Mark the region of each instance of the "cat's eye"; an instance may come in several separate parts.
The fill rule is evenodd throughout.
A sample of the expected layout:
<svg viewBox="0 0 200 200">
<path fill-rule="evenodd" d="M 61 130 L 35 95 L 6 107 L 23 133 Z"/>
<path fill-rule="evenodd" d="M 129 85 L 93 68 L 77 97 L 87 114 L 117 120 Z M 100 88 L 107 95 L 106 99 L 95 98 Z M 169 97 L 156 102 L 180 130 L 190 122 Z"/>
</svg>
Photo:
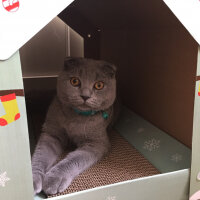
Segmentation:
<svg viewBox="0 0 200 200">
<path fill-rule="evenodd" d="M 94 85 L 94 88 L 98 90 L 100 90 L 104 88 L 104 83 L 102 81 L 98 81 L 100 82 L 96 82 Z"/>
<path fill-rule="evenodd" d="M 77 77 L 72 77 L 70 80 L 71 86 L 72 84 L 75 88 L 76 87 L 80 86 L 81 82 L 80 81 Z"/>
</svg>

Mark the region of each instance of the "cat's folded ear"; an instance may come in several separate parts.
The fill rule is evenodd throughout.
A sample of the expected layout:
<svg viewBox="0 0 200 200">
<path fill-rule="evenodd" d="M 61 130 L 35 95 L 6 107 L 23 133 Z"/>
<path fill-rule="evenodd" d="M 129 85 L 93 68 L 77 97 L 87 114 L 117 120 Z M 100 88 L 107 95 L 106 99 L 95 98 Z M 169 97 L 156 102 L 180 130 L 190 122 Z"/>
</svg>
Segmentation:
<svg viewBox="0 0 200 200">
<path fill-rule="evenodd" d="M 114 77 L 116 73 L 117 69 L 117 68 L 114 64 L 108 63 L 106 63 L 103 65 L 103 69 L 104 73 L 105 73 L 111 77 Z"/>
<path fill-rule="evenodd" d="M 81 58 L 70 57 L 66 57 L 64 61 L 64 69 L 66 70 L 72 67 L 77 66 L 80 64 L 80 60 Z"/>
<path fill-rule="evenodd" d="M 76 57 L 66 57 L 64 61 L 64 70 L 68 71 L 69 70 L 75 69 L 75 67 L 77 67 L 81 65 L 89 65 L 100 66 L 103 72 L 104 73 L 109 76 L 112 77 L 114 77 L 116 73 L 117 69 L 115 65 L 105 61 L 100 60 L 96 60 L 84 58 Z"/>
<path fill-rule="evenodd" d="M 68 66 L 77 65 L 78 63 L 78 59 L 76 58 L 70 57 L 66 57 L 64 61 L 64 67 L 67 68 Z"/>
</svg>

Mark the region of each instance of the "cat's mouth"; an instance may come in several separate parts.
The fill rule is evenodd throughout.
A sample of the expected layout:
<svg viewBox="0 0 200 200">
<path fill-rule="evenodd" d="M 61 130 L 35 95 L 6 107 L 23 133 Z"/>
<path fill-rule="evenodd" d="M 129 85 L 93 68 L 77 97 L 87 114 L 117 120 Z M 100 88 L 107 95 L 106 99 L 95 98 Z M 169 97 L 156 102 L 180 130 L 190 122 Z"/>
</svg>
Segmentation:
<svg viewBox="0 0 200 200">
<path fill-rule="evenodd" d="M 92 108 L 84 104 L 76 107 L 78 110 L 85 111 L 91 110 Z"/>
</svg>

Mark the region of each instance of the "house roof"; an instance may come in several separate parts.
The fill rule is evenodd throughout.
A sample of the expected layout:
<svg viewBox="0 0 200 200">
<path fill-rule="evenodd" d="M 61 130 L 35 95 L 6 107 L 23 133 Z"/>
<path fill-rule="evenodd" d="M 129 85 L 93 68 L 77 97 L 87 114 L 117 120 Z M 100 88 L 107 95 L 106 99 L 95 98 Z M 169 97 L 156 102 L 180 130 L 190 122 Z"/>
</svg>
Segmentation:
<svg viewBox="0 0 200 200">
<path fill-rule="evenodd" d="M 182 26 L 180 22 L 181 22 L 200 45 L 200 0 L 147 0 L 117 0 L 77 0 L 73 2 L 72 6 L 91 23 L 97 28 L 104 29 L 118 29 L 122 28 L 126 29 L 131 28 L 150 28 L 154 27 L 165 28 L 175 28 Z M 0 5 L 0 60 L 4 60 L 7 59 L 22 46 L 65 8 L 73 1 L 71 0 L 59 0 L 59 3 L 51 0 L 45 0 L 41 1 L 37 0 L 32 1 L 22 0 L 14 0 L 15 2 L 19 1 L 19 9 L 14 12 L 7 11 L 6 6 L 4 9 L 4 4 Z M 4 3 L 10 0 L 2 0 Z M 164 1 L 167 5 L 167 6 L 162 2 Z M 181 21 L 179 22 L 176 17 Z M 170 12 L 174 12 L 174 15 Z"/>
<path fill-rule="evenodd" d="M 176 16 L 185 27 L 190 33 L 196 41 L 200 44 L 200 0 L 163 0 Z"/>
<path fill-rule="evenodd" d="M 28 0 L 2 0 L 2 3 L 0 3 L 0 60 L 5 60 L 9 58 L 13 54 L 30 39 L 46 25 L 65 8 L 74 0 L 61 0 L 57 1 L 53 0 L 36 0 L 32 1 Z"/>
</svg>

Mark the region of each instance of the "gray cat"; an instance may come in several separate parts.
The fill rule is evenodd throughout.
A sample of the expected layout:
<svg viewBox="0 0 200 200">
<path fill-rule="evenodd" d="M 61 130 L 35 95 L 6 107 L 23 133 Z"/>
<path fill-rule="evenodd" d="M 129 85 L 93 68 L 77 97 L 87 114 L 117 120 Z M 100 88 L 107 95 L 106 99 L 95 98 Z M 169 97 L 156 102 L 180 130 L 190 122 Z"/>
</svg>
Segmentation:
<svg viewBox="0 0 200 200">
<path fill-rule="evenodd" d="M 115 77 L 116 67 L 108 62 L 81 58 L 69 58 L 65 60 L 64 69 L 60 74 L 58 78 L 57 89 L 57 95 L 51 105 L 47 114 L 46 120 L 43 127 L 43 132 L 39 140 L 32 158 L 32 167 L 34 187 L 34 194 L 38 193 L 42 190 L 47 194 L 55 194 L 63 191 L 70 185 L 74 178 L 97 162 L 109 151 L 110 145 L 107 133 L 107 127 L 111 124 L 113 117 L 113 105 L 116 98 L 116 81 Z M 68 154 L 65 158 L 58 162 L 56 162 L 70 144 L 74 144 L 76 148 Z"/>
</svg>

